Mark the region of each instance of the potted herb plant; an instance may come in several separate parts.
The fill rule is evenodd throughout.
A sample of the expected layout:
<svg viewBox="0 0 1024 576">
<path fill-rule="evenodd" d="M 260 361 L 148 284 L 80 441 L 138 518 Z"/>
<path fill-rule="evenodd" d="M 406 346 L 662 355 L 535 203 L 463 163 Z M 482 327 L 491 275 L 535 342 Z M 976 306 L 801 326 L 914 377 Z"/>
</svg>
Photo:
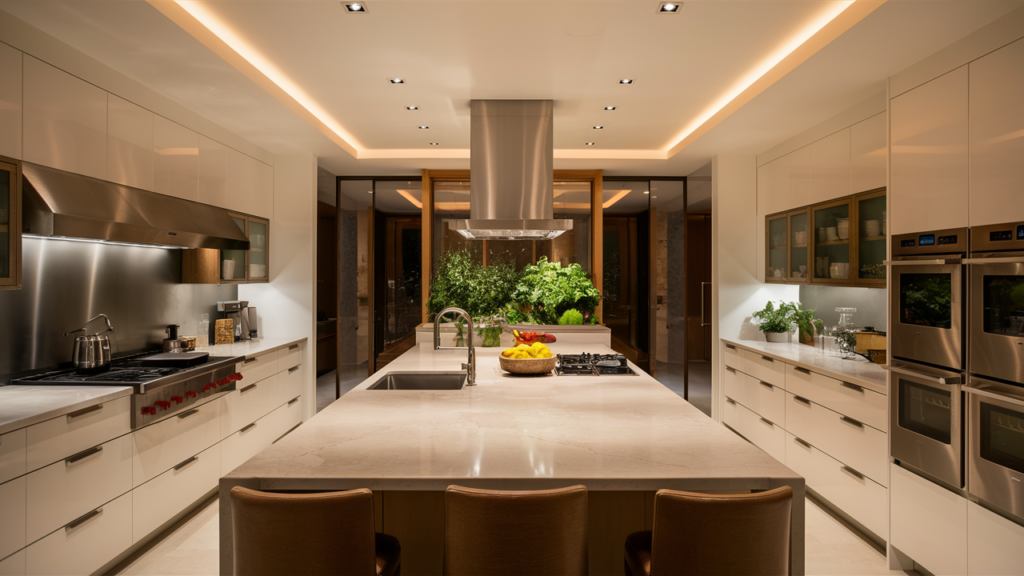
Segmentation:
<svg viewBox="0 0 1024 576">
<path fill-rule="evenodd" d="M 752 316 L 759 321 L 759 329 L 764 332 L 767 342 L 789 342 L 791 338 L 790 332 L 794 322 L 792 316 L 796 309 L 795 304 L 779 301 L 778 306 L 769 301 L 763 310 L 755 312 Z"/>
<path fill-rule="evenodd" d="M 792 321 L 797 325 L 799 342 L 805 345 L 814 347 L 814 338 L 817 333 L 822 333 L 824 329 L 824 325 L 823 321 L 815 317 L 815 310 L 803 309 L 801 303 L 792 303 L 795 308 L 792 313 Z"/>
</svg>

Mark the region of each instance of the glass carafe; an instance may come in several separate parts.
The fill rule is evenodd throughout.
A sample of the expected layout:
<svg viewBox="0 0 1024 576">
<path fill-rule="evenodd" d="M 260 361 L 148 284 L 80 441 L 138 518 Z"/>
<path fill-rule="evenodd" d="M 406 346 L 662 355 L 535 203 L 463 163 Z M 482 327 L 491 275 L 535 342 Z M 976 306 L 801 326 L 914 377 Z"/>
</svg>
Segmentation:
<svg viewBox="0 0 1024 576">
<path fill-rule="evenodd" d="M 840 319 L 835 328 L 835 334 L 838 351 L 838 356 L 845 358 L 853 358 L 856 354 L 855 324 L 853 322 L 853 314 L 858 310 L 855 308 L 839 307 L 835 309 L 840 315 Z"/>
</svg>

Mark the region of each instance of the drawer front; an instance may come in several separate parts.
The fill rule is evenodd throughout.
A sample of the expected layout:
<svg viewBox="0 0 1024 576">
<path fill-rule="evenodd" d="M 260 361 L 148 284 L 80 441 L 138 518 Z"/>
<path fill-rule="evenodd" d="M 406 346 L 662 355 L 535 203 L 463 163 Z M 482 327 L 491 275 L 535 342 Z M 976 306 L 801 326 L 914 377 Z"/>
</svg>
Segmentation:
<svg viewBox="0 0 1024 576">
<path fill-rule="evenodd" d="M 293 344 L 277 352 L 279 353 L 278 367 L 278 371 L 286 370 L 298 366 L 302 363 L 302 358 L 303 348 L 302 344 Z"/>
<path fill-rule="evenodd" d="M 781 426 L 753 412 L 739 403 L 733 404 L 727 397 L 723 414 L 723 420 L 752 443 L 782 463 L 785 458 L 785 432 Z"/>
<path fill-rule="evenodd" d="M 841 463 L 815 447 L 802 444 L 791 434 L 787 434 L 785 463 L 790 468 L 805 478 L 808 486 L 841 510 L 859 522 L 882 539 L 887 539 L 887 493 L 886 488 L 866 477 L 851 472 Z"/>
<path fill-rule="evenodd" d="M 766 355 L 762 355 L 754 352 L 743 350 L 741 353 L 744 359 L 744 363 L 747 374 L 759 380 L 767 382 L 780 387 L 785 388 L 786 364 L 779 360 L 774 359 Z"/>
<path fill-rule="evenodd" d="M 132 491 L 132 527 L 131 544 L 135 543 L 148 535 L 216 487 L 220 477 L 221 442 L 194 456 L 194 460 L 186 460 Z"/>
<path fill-rule="evenodd" d="M 69 524 L 30 546 L 26 551 L 26 573 L 31 576 L 68 575 L 90 575 L 131 546 L 132 502 L 132 493 L 127 493 L 89 512 L 89 516 L 82 516 Z"/>
<path fill-rule="evenodd" d="M 891 544 L 935 576 L 946 575 L 960 575 L 968 573 L 967 549 L 968 545 L 967 508 L 968 500 L 894 464 L 890 464 L 891 493 Z"/>
<path fill-rule="evenodd" d="M 31 473 L 27 477 L 27 542 L 32 542 L 67 524 L 97 507 L 131 490 L 132 475 L 131 436 L 125 435 Z"/>
<path fill-rule="evenodd" d="M 278 404 L 282 404 L 302 394 L 302 377 L 303 369 L 302 365 L 297 365 L 282 371 L 279 375 L 279 393 Z"/>
<path fill-rule="evenodd" d="M 887 485 L 888 446 L 886 434 L 871 427 L 812 402 L 799 400 L 800 397 L 787 392 L 788 398 L 786 409 L 786 429 L 794 435 L 806 440 L 832 457 L 866 475 L 883 486 Z"/>
<path fill-rule="evenodd" d="M 239 363 L 239 372 L 243 375 L 243 380 L 239 382 L 239 386 L 243 386 L 258 382 L 272 376 L 278 372 L 278 363 L 279 351 L 276 351 L 246 359 Z"/>
<path fill-rule="evenodd" d="M 884 432 L 887 432 L 888 423 L 887 414 L 887 396 L 853 384 L 843 382 L 796 366 L 788 366 L 786 376 L 786 390 L 794 394 L 799 395 L 842 414 L 846 415 Z"/>
<path fill-rule="evenodd" d="M 27 573 L 26 566 L 26 550 L 22 550 L 0 561 L 0 576 L 23 576 Z"/>
<path fill-rule="evenodd" d="M 137 486 L 163 473 L 191 456 L 200 452 L 220 441 L 221 437 L 220 407 L 222 403 L 217 399 L 133 432 L 133 486 Z"/>
<path fill-rule="evenodd" d="M 26 535 L 26 502 L 27 496 L 26 475 L 0 485 L 0 558 L 3 558 L 22 548 L 27 544 Z"/>
<path fill-rule="evenodd" d="M 280 413 L 279 432 L 275 438 L 275 442 L 283 435 L 294 428 L 302 422 L 302 407 L 301 396 L 297 396 L 289 401 L 279 409 Z"/>
<path fill-rule="evenodd" d="M 722 362 L 723 366 L 729 366 L 740 372 L 747 372 L 742 354 L 742 350 L 735 346 L 735 345 L 722 342 L 721 350 L 722 354 Z"/>
<path fill-rule="evenodd" d="M 222 449 L 221 476 L 226 475 L 245 462 L 269 446 L 288 430 L 284 417 L 287 404 L 228 437 L 221 443 Z"/>
<path fill-rule="evenodd" d="M 728 396 L 759 415 L 775 423 L 781 424 L 785 422 L 785 410 L 786 392 L 782 388 L 756 379 L 741 373 L 731 374 L 727 370 L 723 373 L 722 384 L 724 393 Z"/>
<path fill-rule="evenodd" d="M 27 472 L 27 429 L 23 428 L 4 434 L 0 436 L 0 484 Z"/>
<path fill-rule="evenodd" d="M 51 419 L 32 426 L 27 429 L 27 471 L 33 471 L 130 432 L 130 397 L 126 396 Z"/>
<path fill-rule="evenodd" d="M 1024 572 L 1024 527 L 1008 520 L 972 502 L 968 502 L 968 554 L 968 566 L 967 575 L 972 576 L 1016 576 Z"/>
<path fill-rule="evenodd" d="M 248 382 L 243 380 L 237 389 L 222 397 L 221 437 L 225 438 L 247 425 L 263 417 L 279 405 L 282 396 L 279 389 L 280 379 L 285 375 L 281 374 L 275 374 L 259 382 Z"/>
</svg>

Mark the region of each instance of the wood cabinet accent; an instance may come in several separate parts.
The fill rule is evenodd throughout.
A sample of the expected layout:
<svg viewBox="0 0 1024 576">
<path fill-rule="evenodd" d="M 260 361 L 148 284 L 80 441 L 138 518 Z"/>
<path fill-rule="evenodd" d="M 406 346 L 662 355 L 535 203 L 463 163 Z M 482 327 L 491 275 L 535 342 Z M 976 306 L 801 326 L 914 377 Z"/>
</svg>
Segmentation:
<svg viewBox="0 0 1024 576">
<path fill-rule="evenodd" d="M 264 283 L 269 282 L 269 261 L 270 245 L 269 220 L 239 213 L 230 213 L 232 217 L 250 240 L 250 250 L 189 249 L 182 252 L 182 283 L 213 284 L 231 284 Z M 224 261 L 235 261 L 232 278 L 224 278 Z"/>
<path fill-rule="evenodd" d="M 884 287 L 887 281 L 883 264 L 888 252 L 885 217 L 886 211 L 886 188 L 881 188 L 793 210 L 767 215 L 765 219 L 765 281 L 769 283 L 796 284 L 815 284 L 870 287 Z"/>
<path fill-rule="evenodd" d="M 21 243 L 22 232 L 21 219 L 21 183 L 22 179 L 21 162 L 0 156 L 0 289 L 21 289 L 22 256 Z"/>
</svg>

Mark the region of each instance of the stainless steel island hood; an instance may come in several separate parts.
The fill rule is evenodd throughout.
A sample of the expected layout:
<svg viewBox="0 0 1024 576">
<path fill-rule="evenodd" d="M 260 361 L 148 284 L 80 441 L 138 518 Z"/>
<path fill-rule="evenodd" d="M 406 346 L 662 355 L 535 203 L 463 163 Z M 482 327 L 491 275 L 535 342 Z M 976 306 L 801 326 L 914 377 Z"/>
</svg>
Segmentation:
<svg viewBox="0 0 1024 576">
<path fill-rule="evenodd" d="M 221 208 L 29 163 L 23 163 L 23 220 L 25 234 L 45 237 L 94 240 L 115 243 L 140 244 L 184 248 L 249 249 L 249 240 L 227 212 Z"/>
<path fill-rule="evenodd" d="M 471 105 L 471 162 L 470 219 L 449 221 L 449 228 L 470 239 L 517 239 L 540 240 L 553 238 L 572 228 L 572 219 L 553 219 L 553 102 L 549 100 L 472 100 Z"/>
</svg>

